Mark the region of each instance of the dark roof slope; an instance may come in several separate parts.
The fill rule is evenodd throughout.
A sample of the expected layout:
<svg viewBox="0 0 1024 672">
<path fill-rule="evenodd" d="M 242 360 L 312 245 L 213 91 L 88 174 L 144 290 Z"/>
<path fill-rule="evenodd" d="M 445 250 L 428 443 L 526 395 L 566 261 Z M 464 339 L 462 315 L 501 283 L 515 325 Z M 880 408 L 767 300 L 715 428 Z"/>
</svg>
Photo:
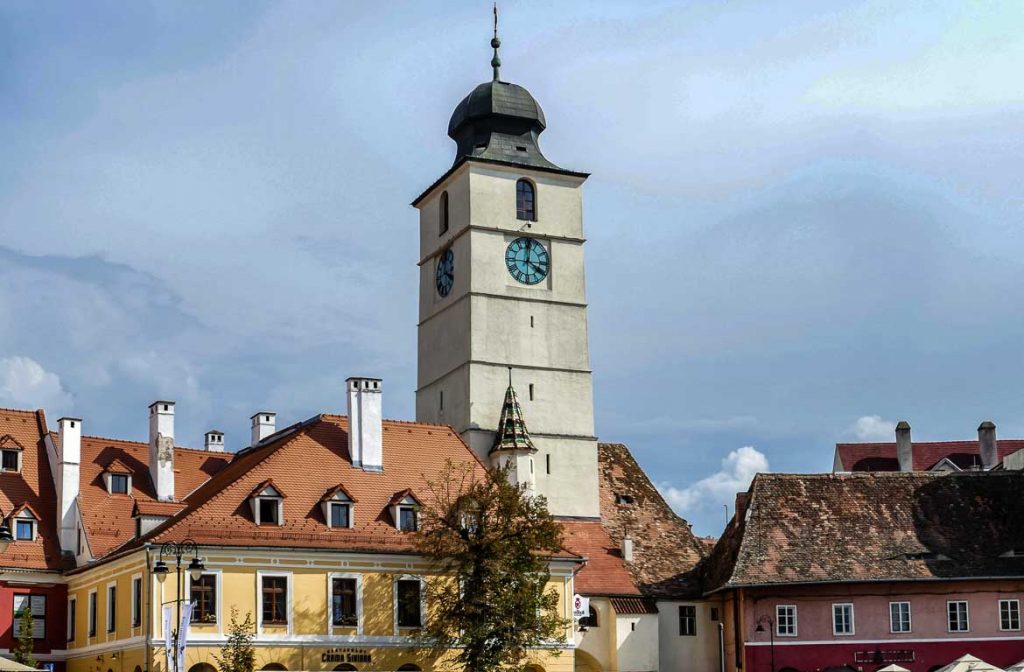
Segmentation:
<svg viewBox="0 0 1024 672">
<path fill-rule="evenodd" d="M 1024 577 L 1024 557 L 1004 557 L 1008 551 L 1024 551 L 1024 472 L 939 472 L 834 474 L 759 474 L 752 484 L 746 513 L 741 509 L 716 545 L 707 574 L 709 589 L 757 585 L 816 582 L 821 583 L 1007 577 Z"/>
<path fill-rule="evenodd" d="M 615 545 L 620 548 L 625 532 L 629 533 L 634 543 L 634 559 L 627 567 L 640 591 L 648 597 L 685 599 L 701 594 L 696 568 L 705 554 L 702 545 L 693 534 L 689 524 L 671 509 L 624 444 L 599 444 L 600 509 L 603 523 Z"/>
</svg>

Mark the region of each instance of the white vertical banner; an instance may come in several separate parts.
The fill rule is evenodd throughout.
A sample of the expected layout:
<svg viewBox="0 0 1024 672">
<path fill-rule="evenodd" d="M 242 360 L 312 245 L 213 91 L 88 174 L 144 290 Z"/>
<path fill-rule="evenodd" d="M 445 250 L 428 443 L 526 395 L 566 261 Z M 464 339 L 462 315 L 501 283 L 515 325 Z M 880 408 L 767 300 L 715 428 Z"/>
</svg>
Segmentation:
<svg viewBox="0 0 1024 672">
<path fill-rule="evenodd" d="M 589 615 L 589 603 L 590 601 L 588 597 L 583 597 L 577 594 L 573 598 L 573 619 L 577 621 L 582 618 L 587 618 Z"/>
<path fill-rule="evenodd" d="M 185 656 L 187 640 L 193 606 L 191 602 L 184 602 L 181 608 L 181 618 L 178 629 L 177 656 L 178 665 L 175 672 L 185 672 Z"/>
<path fill-rule="evenodd" d="M 173 659 L 172 626 L 173 619 L 172 606 L 163 606 L 163 617 L 162 621 L 165 643 L 166 664 L 165 668 L 166 672 L 174 672 Z"/>
</svg>

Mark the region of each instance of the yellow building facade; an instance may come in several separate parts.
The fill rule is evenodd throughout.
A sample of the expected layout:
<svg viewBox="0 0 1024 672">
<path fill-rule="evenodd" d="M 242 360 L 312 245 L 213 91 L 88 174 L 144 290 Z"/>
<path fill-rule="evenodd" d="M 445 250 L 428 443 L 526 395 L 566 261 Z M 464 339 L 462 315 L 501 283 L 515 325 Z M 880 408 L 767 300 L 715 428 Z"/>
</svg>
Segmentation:
<svg viewBox="0 0 1024 672">
<path fill-rule="evenodd" d="M 199 581 L 194 583 L 185 566 L 180 575 L 185 603 L 212 607 L 192 613 L 183 667 L 186 672 L 210 672 L 220 668 L 217 658 L 227 638 L 233 609 L 239 621 L 252 616 L 257 670 L 455 670 L 448 656 L 438 656 L 418 638 L 421 629 L 404 625 L 399 621 L 399 582 L 419 582 L 422 587 L 423 618 L 430 618 L 426 584 L 445 579 L 432 573 L 428 561 L 410 556 L 221 548 L 199 549 L 205 566 Z M 165 605 L 177 616 L 177 572 L 171 571 L 162 582 L 152 571 L 160 550 L 149 546 L 123 557 L 68 576 L 69 632 L 67 672 L 168 672 L 163 613 Z M 568 672 L 574 669 L 571 615 L 573 561 L 552 561 L 550 588 L 558 594 L 560 615 L 567 623 L 562 639 L 530 655 L 533 667 L 546 672 Z M 336 590 L 352 585 L 355 622 L 335 625 Z M 283 610 L 268 601 L 282 599 L 284 620 L 272 617 Z"/>
</svg>

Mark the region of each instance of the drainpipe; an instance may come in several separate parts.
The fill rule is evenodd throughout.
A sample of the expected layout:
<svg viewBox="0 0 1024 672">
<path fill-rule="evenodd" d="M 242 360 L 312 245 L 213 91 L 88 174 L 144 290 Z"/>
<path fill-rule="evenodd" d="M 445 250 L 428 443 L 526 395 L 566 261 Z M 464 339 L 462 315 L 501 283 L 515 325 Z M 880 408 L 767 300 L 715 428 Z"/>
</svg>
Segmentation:
<svg viewBox="0 0 1024 672">
<path fill-rule="evenodd" d="M 152 661 L 152 606 L 151 545 L 147 542 L 144 547 L 146 556 L 145 568 L 143 578 L 143 583 L 144 597 L 143 602 L 147 607 L 142 621 L 143 627 L 143 634 L 145 641 L 145 651 L 146 659 L 145 661 L 144 672 L 150 672 Z"/>
<path fill-rule="evenodd" d="M 725 644 L 724 623 L 719 620 L 718 627 L 718 631 L 720 664 L 719 666 L 720 672 L 726 672 L 725 649 Z"/>
</svg>

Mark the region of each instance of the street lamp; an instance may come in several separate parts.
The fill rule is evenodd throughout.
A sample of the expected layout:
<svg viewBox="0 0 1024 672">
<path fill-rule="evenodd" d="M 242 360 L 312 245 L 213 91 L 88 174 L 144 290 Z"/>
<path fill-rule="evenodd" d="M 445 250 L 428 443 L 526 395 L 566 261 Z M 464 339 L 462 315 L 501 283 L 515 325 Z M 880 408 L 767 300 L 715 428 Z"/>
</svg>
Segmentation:
<svg viewBox="0 0 1024 672">
<path fill-rule="evenodd" d="M 758 619 L 755 631 L 762 634 L 765 630 L 765 624 L 767 624 L 770 637 L 770 650 L 771 672 L 775 672 L 774 647 L 774 630 L 775 622 L 769 615 L 763 615 Z"/>
<path fill-rule="evenodd" d="M 205 569 L 203 562 L 198 558 L 198 547 L 195 542 L 189 539 L 178 542 L 166 542 L 161 548 L 159 557 L 152 570 L 159 582 L 163 585 L 170 571 L 169 565 L 163 559 L 165 555 L 175 557 L 176 589 L 176 616 L 172 633 L 172 638 L 174 669 L 167 672 L 178 672 L 179 666 L 178 656 L 181 619 L 181 604 L 184 599 L 184 586 L 182 580 L 182 558 L 191 554 L 191 560 L 188 564 L 187 569 L 193 581 L 198 581 Z"/>
<path fill-rule="evenodd" d="M 5 553 L 9 546 L 14 540 L 9 526 L 0 523 L 0 554 Z"/>
</svg>

